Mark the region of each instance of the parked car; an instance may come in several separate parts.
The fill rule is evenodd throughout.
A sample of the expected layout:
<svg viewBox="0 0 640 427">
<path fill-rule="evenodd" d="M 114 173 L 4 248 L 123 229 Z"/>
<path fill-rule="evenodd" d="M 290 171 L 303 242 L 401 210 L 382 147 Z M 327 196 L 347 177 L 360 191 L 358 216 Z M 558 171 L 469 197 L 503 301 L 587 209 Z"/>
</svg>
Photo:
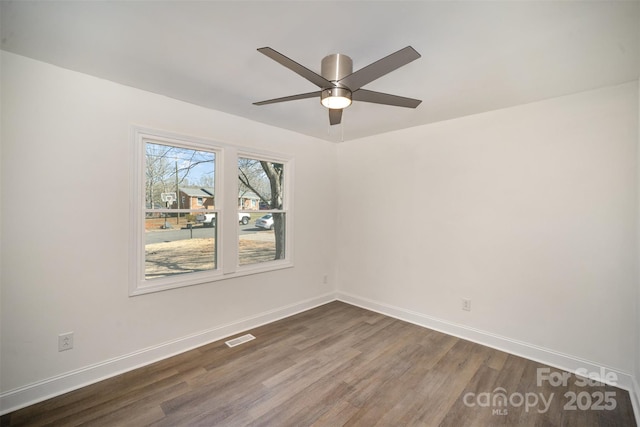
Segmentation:
<svg viewBox="0 0 640 427">
<path fill-rule="evenodd" d="M 260 228 L 271 230 L 273 230 L 274 225 L 274 221 L 272 215 L 273 214 L 267 214 L 256 220 L 255 225 Z"/>
<path fill-rule="evenodd" d="M 215 213 L 200 213 L 196 215 L 196 221 L 202 223 L 206 227 L 211 227 L 215 226 Z M 245 225 L 249 224 L 250 218 L 250 213 L 238 213 L 238 219 L 240 224 Z"/>
</svg>

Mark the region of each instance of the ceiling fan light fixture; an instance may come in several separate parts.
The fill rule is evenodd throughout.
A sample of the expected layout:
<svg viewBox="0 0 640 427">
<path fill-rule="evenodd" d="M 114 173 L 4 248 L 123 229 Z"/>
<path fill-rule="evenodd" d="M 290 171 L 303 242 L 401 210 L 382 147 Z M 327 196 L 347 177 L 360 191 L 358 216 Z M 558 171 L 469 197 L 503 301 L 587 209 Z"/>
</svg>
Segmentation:
<svg viewBox="0 0 640 427">
<path fill-rule="evenodd" d="M 333 87 L 335 88 L 324 89 L 321 94 L 321 102 L 324 107 L 331 109 L 343 109 L 351 105 L 352 101 L 351 91 L 349 89 L 337 87 Z"/>
</svg>

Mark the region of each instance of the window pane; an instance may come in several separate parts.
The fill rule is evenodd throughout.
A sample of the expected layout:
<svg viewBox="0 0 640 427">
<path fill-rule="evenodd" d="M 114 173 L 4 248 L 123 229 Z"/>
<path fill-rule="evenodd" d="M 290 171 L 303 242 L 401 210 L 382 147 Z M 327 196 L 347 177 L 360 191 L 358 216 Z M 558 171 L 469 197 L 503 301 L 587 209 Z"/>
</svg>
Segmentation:
<svg viewBox="0 0 640 427">
<path fill-rule="evenodd" d="M 146 280 L 179 274 L 216 269 L 216 229 L 204 223 L 205 215 L 213 215 L 206 209 L 215 209 L 214 202 L 215 153 L 211 152 L 162 144 L 145 141 L 145 255 L 144 268 Z M 168 212 L 168 210 L 184 210 L 199 209 L 191 212 Z"/>
<path fill-rule="evenodd" d="M 285 169 L 284 164 L 244 157 L 238 157 L 238 175 L 239 183 L 238 208 L 246 214 L 250 211 L 257 211 L 252 216 L 250 224 L 240 226 L 238 254 L 239 252 L 239 266 L 276 260 L 285 258 L 285 212 L 265 212 L 259 213 L 259 210 L 266 211 L 283 210 L 284 194 L 284 179 Z"/>
<path fill-rule="evenodd" d="M 147 142 L 145 146 L 145 168 L 145 205 L 146 210 L 165 209 L 177 209 L 214 208 L 215 153 L 210 152 L 171 146 Z"/>
<path fill-rule="evenodd" d="M 253 214 L 252 216 L 257 218 L 254 222 L 244 226 L 240 224 L 239 243 L 239 265 L 245 265 L 276 260 L 285 258 L 285 213 L 268 213 L 270 214 L 260 215 Z"/>
<path fill-rule="evenodd" d="M 146 218 L 145 223 L 145 280 L 174 275 L 216 269 L 216 227 L 207 227 L 201 224 L 188 223 L 181 227 L 175 227 L 175 218 L 159 218 Z"/>
<path fill-rule="evenodd" d="M 239 157 L 238 162 L 239 192 L 239 209 L 244 210 L 257 209 L 277 209 L 279 210 L 283 208 L 284 186 L 284 164 Z"/>
</svg>

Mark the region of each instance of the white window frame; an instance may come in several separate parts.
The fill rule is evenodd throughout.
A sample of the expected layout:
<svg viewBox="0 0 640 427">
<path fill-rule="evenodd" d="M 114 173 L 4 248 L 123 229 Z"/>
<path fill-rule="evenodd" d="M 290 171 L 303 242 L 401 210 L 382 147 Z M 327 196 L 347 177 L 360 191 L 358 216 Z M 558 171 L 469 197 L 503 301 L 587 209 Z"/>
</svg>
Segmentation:
<svg viewBox="0 0 640 427">
<path fill-rule="evenodd" d="M 285 213 L 285 258 L 277 260 L 244 265 L 240 267 L 238 254 L 236 254 L 236 267 L 238 272 L 246 274 L 254 274 L 269 271 L 280 268 L 293 267 L 293 238 L 292 234 L 293 226 L 293 215 L 291 214 L 293 205 L 293 185 L 294 163 L 293 159 L 275 155 L 271 153 L 261 152 L 254 150 L 239 150 L 234 153 L 236 182 L 236 194 L 237 192 L 237 170 L 238 158 L 248 158 L 282 164 L 284 165 L 284 181 L 283 208 L 279 210 L 270 209 L 268 210 L 254 210 L 238 209 L 237 213 L 251 213 L 260 212 L 265 214 L 270 213 Z M 236 250 L 239 246 L 239 234 L 236 239 Z"/>
<path fill-rule="evenodd" d="M 293 199 L 294 159 L 290 156 L 233 146 L 206 139 L 172 133 L 133 125 L 131 138 L 130 195 L 130 221 L 131 227 L 130 238 L 129 295 L 134 296 L 188 286 L 197 285 L 221 280 L 293 267 Z M 216 212 L 216 238 L 217 252 L 216 269 L 205 271 L 181 274 L 148 280 L 145 279 L 145 195 L 144 191 L 146 154 L 144 145 L 147 141 L 161 144 L 215 152 L 215 188 L 216 200 L 214 212 Z M 285 258 L 278 260 L 240 266 L 238 257 L 239 237 L 238 212 L 244 212 L 238 208 L 238 157 L 247 157 L 285 164 L 284 185 L 285 189 L 282 212 L 286 214 L 285 227 Z M 187 212 L 191 209 L 180 209 Z"/>
</svg>

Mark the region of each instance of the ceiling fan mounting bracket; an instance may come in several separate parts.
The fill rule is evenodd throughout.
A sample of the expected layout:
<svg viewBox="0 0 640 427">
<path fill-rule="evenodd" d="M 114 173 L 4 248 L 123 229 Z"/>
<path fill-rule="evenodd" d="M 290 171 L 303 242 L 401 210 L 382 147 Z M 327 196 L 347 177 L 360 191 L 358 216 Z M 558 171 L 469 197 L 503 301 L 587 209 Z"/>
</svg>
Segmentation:
<svg viewBox="0 0 640 427">
<path fill-rule="evenodd" d="M 336 86 L 340 87 L 339 81 L 353 72 L 353 64 L 351 59 L 349 56 L 341 54 L 332 54 L 323 58 L 321 62 L 321 76 L 331 82 Z"/>
</svg>

